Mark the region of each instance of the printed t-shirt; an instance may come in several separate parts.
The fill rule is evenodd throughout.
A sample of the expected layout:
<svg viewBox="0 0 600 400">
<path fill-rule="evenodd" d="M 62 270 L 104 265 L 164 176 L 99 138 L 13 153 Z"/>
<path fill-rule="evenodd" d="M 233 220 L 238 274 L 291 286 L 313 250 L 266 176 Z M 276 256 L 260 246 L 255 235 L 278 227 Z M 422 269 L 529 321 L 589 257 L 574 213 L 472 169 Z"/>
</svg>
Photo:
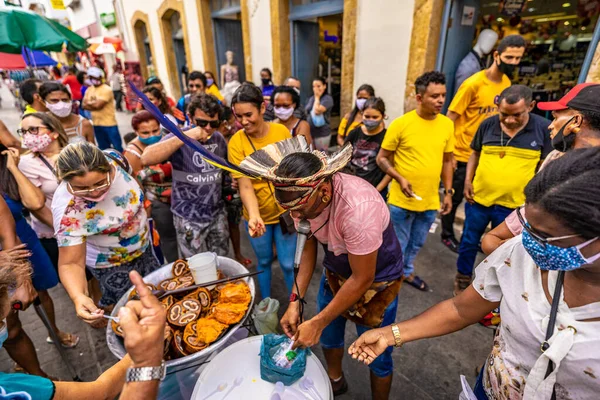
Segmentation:
<svg viewBox="0 0 600 400">
<path fill-rule="evenodd" d="M 353 147 L 353 155 L 350 163 L 355 175 L 364 179 L 376 187 L 386 175 L 379 167 L 376 162 L 376 158 L 386 133 L 386 129 L 375 135 L 366 135 L 360 126 L 349 132 L 346 141 L 351 143 Z"/>
<path fill-rule="evenodd" d="M 146 211 L 143 206 L 144 195 L 138 182 L 112 161 L 114 176 L 107 196 L 100 202 L 93 202 L 73 195 L 68 191 L 66 181 L 61 183 L 54 195 L 52 207 L 54 226 L 59 247 L 73 246 L 86 243 L 86 266 L 94 268 L 105 268 L 117 266 L 130 262 L 144 253 L 149 243 Z"/>
<path fill-rule="evenodd" d="M 372 185 L 358 177 L 342 173 L 336 173 L 333 178 L 333 197 L 331 202 L 318 217 L 309 221 L 315 238 L 324 246 L 327 254 L 322 265 L 346 278 L 350 276 L 351 272 L 348 260 L 348 254 L 359 255 L 367 255 L 378 249 L 375 282 L 394 280 L 402 276 L 403 264 L 402 251 L 390 221 L 389 209 L 381 195 Z"/>
<path fill-rule="evenodd" d="M 442 115 L 438 115 L 432 120 L 423 119 L 414 110 L 394 120 L 388 129 L 381 147 L 386 150 L 394 152 L 394 167 L 400 175 L 410 182 L 414 193 L 423 199 L 407 198 L 402 192 L 400 185 L 396 180 L 392 180 L 389 193 L 388 203 L 395 206 L 412 211 L 420 212 L 430 210 L 436 210 L 440 208 L 439 186 L 443 164 L 444 153 L 451 153 L 454 149 L 453 124 L 450 119 Z"/>
<path fill-rule="evenodd" d="M 8 373 L 0 372 L 0 399 L 13 400 L 49 400 L 54 398 L 55 392 L 55 385 L 50 379 L 34 375 L 18 373 Z"/>
<path fill-rule="evenodd" d="M 317 127 L 314 124 L 312 119 L 311 112 L 315 102 L 314 96 L 310 97 L 305 107 L 307 115 L 307 120 L 309 123 L 311 130 L 311 137 L 316 138 L 325 137 L 331 135 L 331 131 L 330 122 L 331 111 L 334 105 L 334 101 L 332 97 L 328 94 L 324 94 L 319 101 L 321 105 L 326 108 L 326 111 L 322 114 L 326 123 L 323 126 Z"/>
<path fill-rule="evenodd" d="M 190 147 L 184 144 L 169 158 L 173 169 L 172 174 L 173 185 L 171 199 L 171 210 L 177 216 L 198 224 L 210 224 L 224 208 L 222 197 L 222 185 L 223 173 L 221 169 L 210 164 L 203 159 L 200 154 Z M 199 143 L 209 151 L 222 158 L 227 158 L 227 144 L 220 132 L 214 132 L 210 138 L 204 143 Z M 169 134 L 160 141 L 166 141 L 173 137 L 173 134 Z"/>
<path fill-rule="evenodd" d="M 268 134 L 261 138 L 248 137 L 243 130 L 240 130 L 230 138 L 228 149 L 228 158 L 231 163 L 238 165 L 248 156 L 254 152 L 270 144 L 291 138 L 289 130 L 283 125 L 275 123 L 269 123 L 269 129 Z M 262 218 L 265 224 L 274 224 L 279 222 L 278 218 L 284 211 L 276 202 L 274 198 L 274 187 L 267 182 L 259 179 L 254 179 L 252 182 L 257 199 L 261 218 Z M 232 177 L 237 179 L 244 176 L 236 173 L 232 173 Z M 244 218 L 248 221 L 248 212 L 244 206 Z"/>
<path fill-rule="evenodd" d="M 490 355 L 486 361 L 483 373 L 483 386 L 489 398 L 504 400 L 521 400 L 525 388 L 531 383 L 529 375 L 539 357 L 544 357 L 539 346 L 544 342 L 551 304 L 545 295 L 541 272 L 523 246 L 520 235 L 505 243 L 485 259 L 475 270 L 475 276 L 472 285 L 481 297 L 490 302 L 500 302 L 502 322 L 499 326 Z M 578 332 L 571 336 L 573 330 L 557 328 L 550 341 L 551 347 L 558 346 L 553 361 L 560 361 L 556 377 L 557 399 L 596 399 L 600 390 L 600 379 L 593 378 L 600 374 L 600 359 L 597 354 L 600 347 L 600 321 L 588 321 L 600 317 L 600 301 L 577 307 L 569 307 L 562 292 L 560 296 L 556 326 L 563 327 L 573 326 Z M 547 290 L 552 295 L 558 277 L 558 271 L 548 271 Z M 549 362 L 542 358 L 538 372 L 543 380 Z M 535 398 L 550 399 L 553 386 L 549 385 L 547 394 Z"/>
<path fill-rule="evenodd" d="M 114 95 L 110 87 L 105 84 L 98 86 L 91 86 L 86 90 L 85 97 L 87 99 L 94 99 L 106 101 L 106 103 L 100 110 L 91 110 L 92 120 L 95 126 L 101 126 L 108 127 L 117 125 Z"/>
<path fill-rule="evenodd" d="M 459 116 L 455 123 L 455 147 L 454 152 L 456 160 L 462 162 L 468 162 L 471 152 L 470 144 L 479 126 L 485 119 L 498 113 L 498 108 L 495 103 L 497 98 L 503 90 L 511 86 L 510 79 L 504 74 L 500 83 L 493 82 L 487 78 L 486 71 L 480 71 L 465 80 L 456 93 L 450 105 L 448 110 L 457 113 Z"/>
<path fill-rule="evenodd" d="M 525 203 L 524 188 L 534 175 L 540 160 L 546 157 L 552 150 L 551 140 L 548 129 L 550 121 L 538 115 L 530 114 L 529 121 L 525 127 L 515 135 L 512 139 L 502 131 L 498 115 L 486 119 L 479 127 L 471 145 L 473 150 L 480 152 L 480 157 L 473 182 L 474 192 L 474 200 L 484 206 L 498 205 L 510 208 L 515 208 Z"/>
<path fill-rule="evenodd" d="M 22 156 L 19 163 L 19 170 L 32 182 L 34 186 L 40 188 L 46 198 L 45 206 L 51 209 L 53 196 L 59 185 L 56 177 L 52 171 L 44 163 L 40 158 L 32 153 L 29 153 Z M 54 229 L 50 227 L 35 217 L 35 215 L 31 214 L 31 226 L 39 238 L 54 238 Z M 54 168 L 54 161 L 46 157 L 49 164 Z"/>
</svg>

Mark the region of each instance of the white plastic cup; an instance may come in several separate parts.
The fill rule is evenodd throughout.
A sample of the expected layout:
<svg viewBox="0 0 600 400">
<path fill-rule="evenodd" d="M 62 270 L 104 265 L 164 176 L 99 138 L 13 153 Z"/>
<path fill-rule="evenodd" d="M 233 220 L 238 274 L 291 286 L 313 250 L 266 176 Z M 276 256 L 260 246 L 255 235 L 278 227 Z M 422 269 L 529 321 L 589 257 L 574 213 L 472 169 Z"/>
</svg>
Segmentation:
<svg viewBox="0 0 600 400">
<path fill-rule="evenodd" d="M 217 254 L 210 252 L 203 253 L 200 253 L 188 259 L 188 265 L 195 283 L 197 285 L 208 282 L 214 281 L 218 279 L 217 274 Z"/>
</svg>

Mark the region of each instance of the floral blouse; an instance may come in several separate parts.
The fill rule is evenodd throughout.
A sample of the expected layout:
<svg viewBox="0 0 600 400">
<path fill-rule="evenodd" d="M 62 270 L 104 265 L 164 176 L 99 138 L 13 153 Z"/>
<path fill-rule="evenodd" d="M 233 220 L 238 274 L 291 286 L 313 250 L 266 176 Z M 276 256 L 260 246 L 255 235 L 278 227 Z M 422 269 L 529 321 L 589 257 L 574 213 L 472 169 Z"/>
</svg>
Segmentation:
<svg viewBox="0 0 600 400">
<path fill-rule="evenodd" d="M 115 171 L 115 177 L 106 197 L 101 202 L 94 202 L 72 195 L 67 189 L 66 182 L 62 182 L 55 193 L 52 204 L 52 210 L 55 230 L 59 248 L 73 246 L 86 243 L 86 266 L 94 268 L 105 268 L 117 266 L 130 262 L 140 256 L 146 249 L 149 243 L 146 211 L 143 206 L 144 195 L 137 181 L 114 163 L 112 163 Z"/>
</svg>

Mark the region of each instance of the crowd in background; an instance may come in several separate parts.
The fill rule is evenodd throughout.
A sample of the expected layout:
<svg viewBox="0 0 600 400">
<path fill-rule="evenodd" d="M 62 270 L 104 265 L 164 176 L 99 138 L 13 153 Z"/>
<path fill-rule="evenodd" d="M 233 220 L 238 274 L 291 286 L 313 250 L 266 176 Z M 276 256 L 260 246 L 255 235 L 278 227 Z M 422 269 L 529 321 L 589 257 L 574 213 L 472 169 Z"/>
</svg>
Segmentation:
<svg viewBox="0 0 600 400">
<path fill-rule="evenodd" d="M 450 333 L 477 322 L 500 327 L 492 352 L 481 373 L 475 390 L 477 398 L 515 398 L 571 388 L 582 398 L 592 398 L 598 384 L 583 384 L 585 371 L 598 367 L 599 358 L 584 349 L 600 345 L 600 335 L 591 326 L 598 323 L 598 235 L 599 167 L 597 149 L 572 151 L 577 154 L 555 162 L 566 151 L 600 145 L 599 84 L 578 85 L 559 101 L 536 105 L 530 88 L 509 81 L 528 45 L 522 37 L 513 34 L 500 41 L 490 66 L 466 79 L 451 100 L 445 116 L 446 76 L 437 71 L 426 72 L 415 81 L 417 108 L 388 122 L 385 103 L 371 84 L 359 85 L 351 111 L 342 117 L 335 135 L 331 128 L 333 99 L 327 92 L 328 81 L 317 76 L 311 83 L 313 95 L 307 99 L 300 98 L 300 80 L 290 76 L 277 87 L 268 68 L 261 70 L 261 85 L 243 82 L 228 99 L 221 94 L 213 72 L 190 72 L 186 92 L 179 100 L 169 97 L 159 77 L 149 77 L 141 90 L 170 123 L 161 120 L 138 104 L 131 118 L 131 131 L 122 137 L 116 118 L 129 94 L 119 65 L 108 75 L 98 66 L 81 72 L 71 67 L 62 79 L 23 81 L 19 92 L 27 104 L 16 136 L 0 123 L 0 219 L 11 220 L 18 241 L 2 241 L 3 254 L 21 241 L 20 258 L 29 258 L 33 271 L 31 282 L 24 271 L 3 272 L 0 265 L 0 296 L 7 287 L 20 286 L 37 295 L 64 347 L 76 347 L 80 339 L 63 326 L 48 291 L 61 282 L 81 319 L 97 328 L 107 324 L 103 317 L 130 287 L 129 275 L 135 270 L 143 276 L 176 259 L 208 251 L 224 257 L 231 253 L 240 264 L 250 267 L 253 263 L 241 249 L 241 237 L 247 233 L 255 257 L 261 298 L 271 297 L 273 262 L 277 258 L 288 293 L 293 293 L 296 235 L 271 182 L 225 171 L 211 164 L 163 125 L 176 125 L 206 149 L 238 166 L 251 153 L 278 142 L 301 136 L 311 148 L 327 153 L 334 145 L 352 144 L 350 161 L 342 174 L 355 175 L 382 196 L 375 203 L 387 225 L 379 235 L 387 236 L 402 265 L 394 278 L 427 293 L 431 288 L 416 272 L 414 260 L 439 217 L 442 222 L 441 242 L 458 256 L 453 300 L 441 303 L 422 315 L 389 328 L 396 315 L 397 301 L 378 329 L 368 330 L 350 347 L 350 354 L 371 366 L 374 398 L 388 397 L 393 369 L 387 347 L 413 340 Z M 540 325 L 551 305 L 542 309 L 527 299 L 546 300 L 558 280 L 553 272 L 538 273 L 535 264 L 545 271 L 564 270 L 564 307 L 557 312 L 564 329 L 576 326 L 574 338 L 557 338 L 568 356 L 539 358 L 539 338 L 545 332 L 526 332 L 526 327 Z M 18 313 L 7 312 L 5 348 L 23 372 L 44 377 L 33 344 L 19 322 Z M 336 395 L 348 388 L 340 367 L 328 370 Z M 464 198 L 466 202 L 461 239 L 455 237 L 455 215 Z M 493 254 L 474 271 L 476 256 L 480 250 Z M 291 206 L 291 216 L 310 218 L 311 213 Z M 534 113 L 535 107 L 552 113 L 553 122 Z M 560 374 L 544 374 L 550 358 Z M 325 193 L 319 196 L 326 205 L 335 194 Z M 312 204 L 311 195 L 297 204 Z M 522 315 L 523 306 L 531 310 L 529 317 Z M 122 367 L 112 377 L 125 373 Z"/>
</svg>

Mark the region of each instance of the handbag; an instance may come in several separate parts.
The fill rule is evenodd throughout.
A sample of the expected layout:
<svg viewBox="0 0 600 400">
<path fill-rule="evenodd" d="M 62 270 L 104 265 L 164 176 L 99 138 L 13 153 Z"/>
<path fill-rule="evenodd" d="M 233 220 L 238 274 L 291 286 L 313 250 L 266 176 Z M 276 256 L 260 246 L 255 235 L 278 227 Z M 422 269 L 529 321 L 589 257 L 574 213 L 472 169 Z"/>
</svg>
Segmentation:
<svg viewBox="0 0 600 400">
<path fill-rule="evenodd" d="M 296 232 L 295 224 L 293 218 L 292 219 L 289 209 L 279 216 L 279 224 L 284 235 L 285 234 L 292 234 Z M 257 151 L 253 143 L 250 138 L 244 130 L 244 133 L 255 153 Z M 271 188 L 271 184 L 267 181 L 268 188 L 276 203 L 278 203 Z"/>
</svg>

